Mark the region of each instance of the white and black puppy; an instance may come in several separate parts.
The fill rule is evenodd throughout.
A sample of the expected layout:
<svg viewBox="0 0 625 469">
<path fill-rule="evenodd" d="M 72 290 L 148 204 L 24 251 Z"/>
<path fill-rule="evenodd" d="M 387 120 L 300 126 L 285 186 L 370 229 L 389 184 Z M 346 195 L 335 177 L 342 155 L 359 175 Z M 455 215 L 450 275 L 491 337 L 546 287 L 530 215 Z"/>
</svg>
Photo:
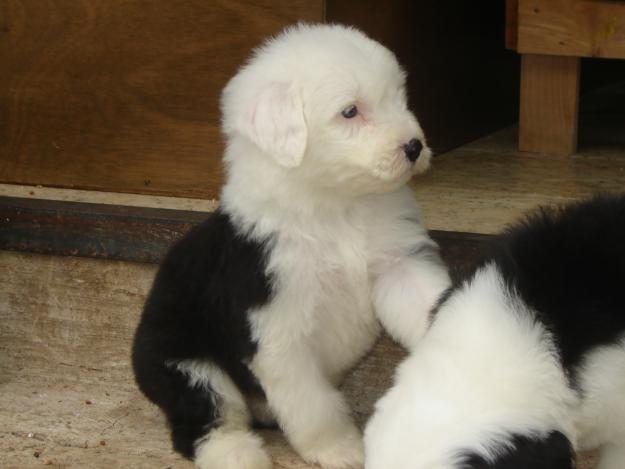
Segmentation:
<svg viewBox="0 0 625 469">
<path fill-rule="evenodd" d="M 558 209 L 542 209 L 495 240 L 493 251 L 471 276 L 448 291 L 434 311 L 430 330 L 398 370 L 394 387 L 379 401 L 365 432 L 366 469 L 570 469 L 574 467 L 575 450 L 601 447 L 600 469 L 625 469 L 625 197 L 604 197 Z"/>
<path fill-rule="evenodd" d="M 249 430 L 253 419 L 262 424 L 277 422 L 302 458 L 328 468 L 360 467 L 363 463 L 364 443 L 336 386 L 344 373 L 372 346 L 381 324 L 402 344 L 411 348 L 427 328 L 428 312 L 450 283 L 435 246 L 424 228 L 411 193 L 404 185 L 413 175 L 428 169 L 430 155 L 421 128 L 406 104 L 405 75 L 391 52 L 357 30 L 334 25 L 300 25 L 287 30 L 261 47 L 225 88 L 222 98 L 223 128 L 226 139 L 225 161 L 227 173 L 219 210 L 172 248 L 159 270 L 138 327 L 133 350 L 134 371 L 141 391 L 164 411 L 170 423 L 174 448 L 204 469 L 263 469 L 272 466 L 259 437 Z"/>
</svg>

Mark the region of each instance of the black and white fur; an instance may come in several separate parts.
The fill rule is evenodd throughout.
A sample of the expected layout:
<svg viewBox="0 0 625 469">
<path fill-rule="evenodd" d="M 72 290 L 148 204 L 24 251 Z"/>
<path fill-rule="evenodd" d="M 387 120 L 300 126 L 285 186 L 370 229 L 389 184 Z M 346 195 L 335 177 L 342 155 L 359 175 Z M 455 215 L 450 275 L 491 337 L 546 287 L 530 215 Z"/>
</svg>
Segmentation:
<svg viewBox="0 0 625 469">
<path fill-rule="evenodd" d="M 365 433 L 367 469 L 573 469 L 575 450 L 601 448 L 600 469 L 625 469 L 625 197 L 603 197 L 559 209 L 541 209 L 496 239 L 491 253 L 472 275 L 447 292 L 434 312 L 430 330 L 398 370 L 394 387 L 379 402 Z"/>
<path fill-rule="evenodd" d="M 364 450 L 361 436 L 337 387 L 344 373 L 373 345 L 381 324 L 402 344 L 412 349 L 427 327 L 428 312 L 450 282 L 439 259 L 436 246 L 420 223 L 419 213 L 405 181 L 428 168 L 430 154 L 421 129 L 406 104 L 405 76 L 391 52 L 356 30 L 337 26 L 300 25 L 267 42 L 226 86 L 222 100 L 227 180 L 221 195 L 219 211 L 175 245 L 162 264 L 148 298 L 134 342 L 133 361 L 137 382 L 144 394 L 164 411 L 170 424 L 174 447 L 203 469 L 266 469 L 272 465 L 259 437 L 251 431 L 252 420 L 261 425 L 278 424 L 302 458 L 330 469 L 362 467 Z"/>
</svg>

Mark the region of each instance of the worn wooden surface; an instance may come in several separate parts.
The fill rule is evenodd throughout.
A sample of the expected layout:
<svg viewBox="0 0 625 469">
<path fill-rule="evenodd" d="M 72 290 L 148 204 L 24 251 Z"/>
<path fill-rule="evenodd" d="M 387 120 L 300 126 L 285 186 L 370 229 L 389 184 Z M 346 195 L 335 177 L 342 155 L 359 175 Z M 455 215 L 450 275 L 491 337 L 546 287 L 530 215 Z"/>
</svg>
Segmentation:
<svg viewBox="0 0 625 469">
<path fill-rule="evenodd" d="M 159 411 L 145 400 L 135 388 L 129 364 L 129 347 L 139 313 L 155 272 L 154 265 L 0 252 L 0 362 L 0 467 L 11 469 L 34 469 L 39 467 L 106 469 L 118 467 L 191 469 L 192 465 L 172 452 L 164 420 Z M 358 424 L 363 425 L 375 401 L 389 385 L 396 365 L 405 354 L 400 348 L 384 338 L 347 379 L 344 386 Z M 277 469 L 313 469 L 295 455 L 278 432 L 264 432 L 264 437 Z"/>
<path fill-rule="evenodd" d="M 521 98 L 519 128 L 519 150 L 528 152 L 545 153 L 561 156 L 571 156 L 577 149 L 578 121 L 580 82 L 580 59 L 576 57 L 561 57 L 542 55 L 524 54 L 522 58 L 521 79 Z"/>
<path fill-rule="evenodd" d="M 544 54 L 562 56 L 615 58 L 625 58 L 625 2 L 609 0 L 519 0 L 518 17 L 518 52 L 525 54 Z"/>
<path fill-rule="evenodd" d="M 165 2 L 146 0 L 3 0 L 0 7 L 0 181 L 55 186 L 215 198 L 221 185 L 221 142 L 218 100 L 222 87 L 255 46 L 266 37 L 299 20 L 320 21 L 323 13 L 323 0 L 172 0 Z"/>
<path fill-rule="evenodd" d="M 570 158 L 546 158 L 542 155 L 518 152 L 515 145 L 517 134 L 516 129 L 508 129 L 455 150 L 435 159 L 431 171 L 412 180 L 411 186 L 423 210 L 428 227 L 434 230 L 445 230 L 451 228 L 456 231 L 478 233 L 495 233 L 539 205 L 561 204 L 589 197 L 599 192 L 611 192 L 622 193 L 625 189 L 625 132 L 619 131 L 625 124 L 622 104 L 625 98 L 617 100 L 614 94 L 609 94 L 605 105 L 619 104 L 613 115 L 613 122 L 607 125 L 605 119 L 589 120 L 580 129 L 580 140 L 586 144 L 580 147 L 576 155 Z"/>
<path fill-rule="evenodd" d="M 0 197 L 0 249 L 59 255 L 68 255 L 158 263 L 170 245 L 197 224 L 206 219 L 207 214 L 200 212 L 70 202 Z"/>
</svg>

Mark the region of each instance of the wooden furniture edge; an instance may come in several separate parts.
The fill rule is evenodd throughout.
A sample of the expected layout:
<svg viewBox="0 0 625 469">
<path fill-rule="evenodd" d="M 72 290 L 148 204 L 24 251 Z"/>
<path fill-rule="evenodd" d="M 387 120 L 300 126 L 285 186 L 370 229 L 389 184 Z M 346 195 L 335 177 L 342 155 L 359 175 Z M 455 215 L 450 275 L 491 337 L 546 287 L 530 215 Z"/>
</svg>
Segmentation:
<svg viewBox="0 0 625 469">
<path fill-rule="evenodd" d="M 580 58 L 574 57 L 522 54 L 519 130 L 519 150 L 526 152 L 544 153 L 557 156 L 568 157 L 575 153 L 577 149 L 580 79 Z"/>
</svg>

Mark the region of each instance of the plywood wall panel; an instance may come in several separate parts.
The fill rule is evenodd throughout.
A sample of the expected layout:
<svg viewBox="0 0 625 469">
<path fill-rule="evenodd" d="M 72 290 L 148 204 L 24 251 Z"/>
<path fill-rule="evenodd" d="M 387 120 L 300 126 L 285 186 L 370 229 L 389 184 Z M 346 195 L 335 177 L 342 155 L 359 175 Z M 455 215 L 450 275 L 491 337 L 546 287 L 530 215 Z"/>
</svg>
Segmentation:
<svg viewBox="0 0 625 469">
<path fill-rule="evenodd" d="M 4 0 L 0 6 L 0 181 L 4 182 L 212 198 L 217 196 L 222 180 L 218 101 L 221 88 L 252 49 L 265 37 L 298 20 L 319 21 L 323 15 L 323 0 L 81 0 Z"/>
</svg>

